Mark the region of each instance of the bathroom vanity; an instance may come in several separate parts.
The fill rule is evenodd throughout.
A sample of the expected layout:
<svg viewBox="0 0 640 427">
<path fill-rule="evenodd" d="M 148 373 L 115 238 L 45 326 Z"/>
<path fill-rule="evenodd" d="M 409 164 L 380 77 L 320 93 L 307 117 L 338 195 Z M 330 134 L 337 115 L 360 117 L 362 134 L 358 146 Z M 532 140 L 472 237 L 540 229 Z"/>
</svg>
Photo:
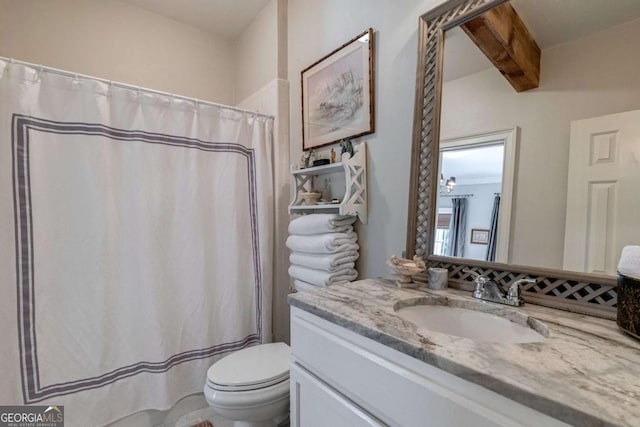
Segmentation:
<svg viewBox="0 0 640 427">
<path fill-rule="evenodd" d="M 291 294 L 291 422 L 293 426 L 425 426 L 563 426 L 640 425 L 640 344 L 619 331 L 612 321 L 531 305 L 515 308 L 476 300 L 467 292 L 453 290 L 437 291 L 399 289 L 390 281 L 369 279 L 310 292 Z M 458 336 L 437 331 L 420 322 L 422 307 L 424 312 L 458 310 L 478 314 L 480 320 L 453 325 L 454 321 L 438 323 L 458 328 Z M 500 334 L 506 327 L 491 323 L 490 317 L 516 325 L 515 333 Z M 495 334 L 481 332 L 483 328 L 496 329 Z M 527 328 L 531 336 L 520 335 Z"/>
<path fill-rule="evenodd" d="M 414 426 L 640 426 L 640 342 L 622 333 L 615 324 L 618 301 L 616 283 L 617 261 L 623 247 L 639 243 L 637 181 L 638 123 L 640 112 L 637 71 L 640 58 L 632 42 L 640 37 L 639 2 L 592 1 L 590 9 L 571 2 L 535 2 L 523 0 L 449 0 L 420 16 L 406 248 L 405 257 L 419 256 L 429 267 L 447 268 L 449 284 L 493 300 L 496 293 L 478 286 L 474 275 L 485 276 L 495 290 L 510 288 L 520 281 L 525 305 L 517 308 L 474 299 L 471 293 L 457 290 L 433 291 L 399 289 L 390 281 L 366 280 L 291 296 L 291 419 L 294 426 L 348 426 L 371 425 Z M 519 302 L 515 287 L 511 302 Z"/>
</svg>

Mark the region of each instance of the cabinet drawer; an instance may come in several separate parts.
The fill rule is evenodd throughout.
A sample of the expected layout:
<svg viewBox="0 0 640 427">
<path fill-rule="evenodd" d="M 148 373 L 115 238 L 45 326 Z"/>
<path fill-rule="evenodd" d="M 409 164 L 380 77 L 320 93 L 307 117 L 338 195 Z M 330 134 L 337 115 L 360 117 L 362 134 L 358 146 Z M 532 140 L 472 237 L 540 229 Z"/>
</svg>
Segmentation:
<svg viewBox="0 0 640 427">
<path fill-rule="evenodd" d="M 291 309 L 291 339 L 293 360 L 301 365 L 381 421 L 392 426 L 498 426 L 567 426 L 561 422 L 482 387 L 462 379 L 296 308 Z"/>
<path fill-rule="evenodd" d="M 294 362 L 291 368 L 290 376 L 291 392 L 291 421 L 292 427 L 383 427 L 383 425 L 374 418 L 309 373 Z"/>
</svg>

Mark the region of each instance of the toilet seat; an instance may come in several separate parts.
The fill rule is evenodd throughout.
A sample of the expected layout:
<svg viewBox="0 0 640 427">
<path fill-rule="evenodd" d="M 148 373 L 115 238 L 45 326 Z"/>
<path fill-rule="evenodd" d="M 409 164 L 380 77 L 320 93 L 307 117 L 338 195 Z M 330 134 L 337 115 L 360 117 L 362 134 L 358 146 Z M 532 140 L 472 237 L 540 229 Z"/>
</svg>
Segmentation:
<svg viewBox="0 0 640 427">
<path fill-rule="evenodd" d="M 261 408 L 283 401 L 289 401 L 289 380 L 287 379 L 279 383 L 270 386 L 252 390 L 238 391 L 217 390 L 209 386 L 205 386 L 205 397 L 209 405 L 217 409 L 223 408 L 229 410 L 243 410 Z"/>
<path fill-rule="evenodd" d="M 263 344 L 243 349 L 221 359 L 212 365 L 207 372 L 207 386 L 214 390 L 229 392 L 242 392 L 267 388 L 289 380 L 290 347 L 283 343 L 272 343 L 270 344 Z"/>
</svg>

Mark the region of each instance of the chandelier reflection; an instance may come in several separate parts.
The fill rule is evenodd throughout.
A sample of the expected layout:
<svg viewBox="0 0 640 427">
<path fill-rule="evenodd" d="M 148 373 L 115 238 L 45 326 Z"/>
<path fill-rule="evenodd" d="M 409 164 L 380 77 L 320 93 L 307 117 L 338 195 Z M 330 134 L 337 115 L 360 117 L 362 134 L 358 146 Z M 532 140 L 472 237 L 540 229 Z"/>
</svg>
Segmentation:
<svg viewBox="0 0 640 427">
<path fill-rule="evenodd" d="M 445 180 L 443 175 L 441 172 L 440 181 L 440 192 L 443 193 L 450 193 L 454 188 L 456 184 L 456 177 L 452 176 Z"/>
</svg>

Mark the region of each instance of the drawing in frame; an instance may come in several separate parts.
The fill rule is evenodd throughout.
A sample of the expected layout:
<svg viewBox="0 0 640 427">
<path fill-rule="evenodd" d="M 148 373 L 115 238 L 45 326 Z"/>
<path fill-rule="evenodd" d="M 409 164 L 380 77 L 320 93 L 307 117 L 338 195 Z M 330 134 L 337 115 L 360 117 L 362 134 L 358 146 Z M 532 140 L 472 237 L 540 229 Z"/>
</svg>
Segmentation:
<svg viewBox="0 0 640 427">
<path fill-rule="evenodd" d="M 302 88 L 302 113 L 303 151 L 335 143 L 345 138 L 352 138 L 373 133 L 374 129 L 374 33 L 371 27 L 301 72 Z"/>
<path fill-rule="evenodd" d="M 482 244 L 487 245 L 489 242 L 489 238 L 490 230 L 486 229 L 472 229 L 471 232 L 471 239 L 470 243 L 475 244 Z"/>
</svg>

